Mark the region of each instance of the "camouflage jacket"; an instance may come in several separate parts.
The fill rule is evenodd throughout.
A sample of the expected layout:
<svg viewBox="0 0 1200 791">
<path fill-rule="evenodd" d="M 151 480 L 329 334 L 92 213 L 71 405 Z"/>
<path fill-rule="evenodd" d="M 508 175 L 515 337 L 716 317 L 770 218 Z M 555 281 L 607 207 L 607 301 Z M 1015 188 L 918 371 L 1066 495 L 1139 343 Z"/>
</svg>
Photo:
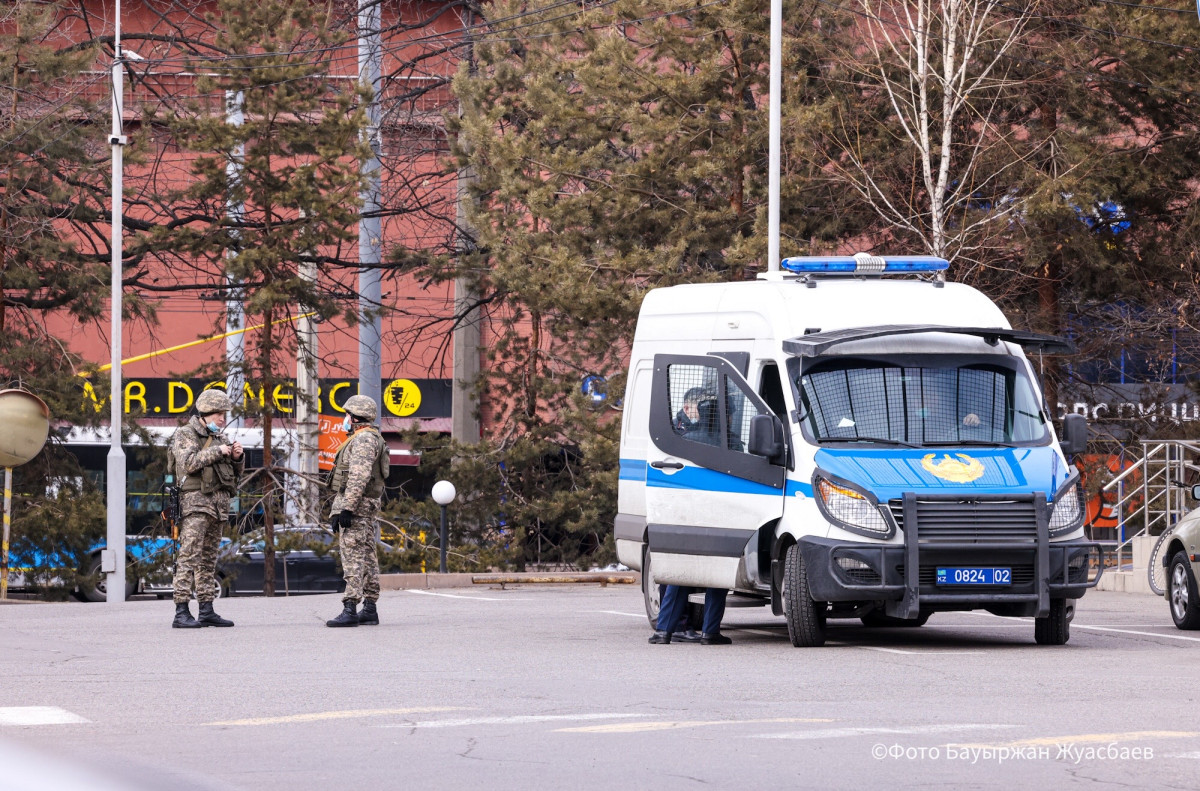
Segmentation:
<svg viewBox="0 0 1200 791">
<path fill-rule="evenodd" d="M 187 476 L 202 476 L 205 468 L 220 464 L 231 466 L 234 479 L 240 478 L 244 469 L 245 456 L 235 461 L 221 453 L 221 447 L 228 442 L 221 435 L 212 435 L 200 417 L 194 414 L 188 422 L 176 430 L 171 442 L 170 451 L 173 457 L 177 485 L 182 485 Z M 218 519 L 227 518 L 233 491 L 223 487 L 210 488 L 210 491 L 199 490 L 182 492 L 180 500 L 182 517 L 192 513 L 202 513 Z"/>
<path fill-rule="evenodd" d="M 378 476 L 379 472 L 386 478 L 388 466 L 388 454 L 385 441 L 377 429 L 373 427 L 366 427 L 357 430 L 338 452 L 332 477 L 335 497 L 331 507 L 331 516 L 345 510 L 364 516 L 370 516 L 377 512 L 381 505 L 381 496 L 369 496 L 368 489 L 381 489 L 382 480 L 376 480 L 376 486 L 370 487 L 373 476 Z M 377 465 L 383 469 L 377 471 Z"/>
</svg>

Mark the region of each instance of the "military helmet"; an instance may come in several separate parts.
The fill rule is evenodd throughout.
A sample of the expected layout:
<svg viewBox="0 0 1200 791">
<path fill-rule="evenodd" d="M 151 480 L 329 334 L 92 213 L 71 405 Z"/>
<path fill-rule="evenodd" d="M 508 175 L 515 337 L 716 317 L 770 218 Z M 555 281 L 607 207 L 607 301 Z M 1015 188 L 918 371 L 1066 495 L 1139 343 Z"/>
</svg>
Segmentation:
<svg viewBox="0 0 1200 791">
<path fill-rule="evenodd" d="M 378 415 L 378 408 L 376 402 L 368 396 L 359 394 L 352 396 L 345 402 L 344 409 L 346 412 L 361 420 L 374 423 Z"/>
<path fill-rule="evenodd" d="M 197 398 L 195 404 L 196 411 L 202 415 L 221 412 L 227 412 L 231 410 L 233 405 L 227 395 L 221 389 L 206 389 Z"/>
</svg>

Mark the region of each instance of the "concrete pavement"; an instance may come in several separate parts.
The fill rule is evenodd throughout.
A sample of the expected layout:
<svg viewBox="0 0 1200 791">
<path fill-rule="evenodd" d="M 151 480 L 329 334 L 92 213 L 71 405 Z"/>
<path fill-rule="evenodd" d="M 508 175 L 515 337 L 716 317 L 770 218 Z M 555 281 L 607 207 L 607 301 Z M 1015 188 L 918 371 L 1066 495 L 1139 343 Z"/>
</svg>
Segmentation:
<svg viewBox="0 0 1200 791">
<path fill-rule="evenodd" d="M 1161 598 L 1094 592 L 1081 600 L 1068 646 L 1035 646 L 1031 621 L 970 613 L 937 615 L 921 629 L 869 629 L 854 622 L 834 622 L 826 648 L 794 649 L 781 620 L 760 609 L 729 610 L 724 628 L 736 642 L 730 647 L 650 646 L 639 591 L 635 587 L 509 586 L 507 590 L 471 588 L 384 592 L 380 626 L 335 630 L 322 625 L 340 609 L 337 596 L 224 599 L 216 609 L 239 624 L 234 629 L 171 630 L 171 602 L 135 601 L 118 606 L 74 603 L 0 608 L 0 743 L 37 770 L 66 766 L 124 789 L 313 789 L 742 788 L 1002 788 L 1077 784 L 1194 787 L 1200 774 L 1200 729 L 1194 680 L 1200 653 L 1200 634 L 1176 631 Z M 0 775 L 0 788 L 15 788 L 11 772 Z"/>
</svg>

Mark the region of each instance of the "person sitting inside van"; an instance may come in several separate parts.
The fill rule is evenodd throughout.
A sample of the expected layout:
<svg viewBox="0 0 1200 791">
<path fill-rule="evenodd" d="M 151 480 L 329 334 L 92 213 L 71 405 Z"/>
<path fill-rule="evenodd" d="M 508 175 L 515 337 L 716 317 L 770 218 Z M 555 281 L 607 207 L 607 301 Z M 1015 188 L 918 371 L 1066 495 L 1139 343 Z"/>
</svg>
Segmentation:
<svg viewBox="0 0 1200 791">
<path fill-rule="evenodd" d="M 968 438 L 974 433 L 985 430 L 981 425 L 982 421 L 977 414 L 960 406 L 959 401 L 953 394 L 941 394 L 936 389 L 925 392 L 920 408 L 916 412 L 916 424 L 919 429 L 919 439 L 926 441 L 952 441 L 961 435 Z M 966 412 L 960 417 L 954 416 L 960 412 Z"/>
<path fill-rule="evenodd" d="M 703 387 L 693 387 L 685 393 L 683 405 L 677 414 L 673 424 L 676 432 L 689 440 L 715 446 L 719 445 L 719 438 L 717 429 L 718 417 L 718 405 L 714 396 Z"/>
</svg>

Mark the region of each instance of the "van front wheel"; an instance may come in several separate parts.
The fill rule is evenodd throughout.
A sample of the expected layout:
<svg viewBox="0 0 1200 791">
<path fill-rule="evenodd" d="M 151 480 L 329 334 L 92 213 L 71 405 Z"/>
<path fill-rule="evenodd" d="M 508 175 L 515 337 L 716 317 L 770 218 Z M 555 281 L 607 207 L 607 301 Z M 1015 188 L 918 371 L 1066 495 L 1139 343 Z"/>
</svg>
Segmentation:
<svg viewBox="0 0 1200 791">
<path fill-rule="evenodd" d="M 1069 630 L 1070 614 L 1067 607 L 1067 599 L 1051 599 L 1049 615 L 1035 619 L 1035 642 L 1040 645 L 1065 645 L 1069 639 Z"/>
<path fill-rule="evenodd" d="M 798 544 L 793 544 L 786 550 L 783 586 L 783 605 L 790 639 L 794 647 L 817 647 L 824 644 L 826 637 L 826 624 L 825 603 L 815 602 L 810 595 L 806 572 Z"/>
</svg>

